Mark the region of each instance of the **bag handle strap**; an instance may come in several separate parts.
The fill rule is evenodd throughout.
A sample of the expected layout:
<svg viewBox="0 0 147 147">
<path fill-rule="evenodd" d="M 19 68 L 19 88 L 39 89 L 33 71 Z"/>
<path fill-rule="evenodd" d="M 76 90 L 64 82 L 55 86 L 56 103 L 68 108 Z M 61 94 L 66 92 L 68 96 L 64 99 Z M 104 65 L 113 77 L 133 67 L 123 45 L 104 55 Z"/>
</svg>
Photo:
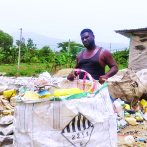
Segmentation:
<svg viewBox="0 0 147 147">
<path fill-rule="evenodd" d="M 77 75 L 77 88 L 78 86 L 78 75 L 81 71 L 81 69 L 78 69 L 76 73 Z"/>
<path fill-rule="evenodd" d="M 94 82 L 92 76 L 87 72 L 84 70 L 82 69 L 78 70 L 80 69 L 75 69 L 73 70 L 73 74 L 75 77 L 75 72 L 78 72 L 79 75 L 79 72 L 85 72 L 86 74 L 87 75 L 83 77 L 86 77 L 88 77 L 91 83 L 91 86 L 89 90 L 88 91 L 89 93 L 92 88 L 93 90 Z M 78 80 L 78 75 L 77 77 L 77 82 Z M 85 82 L 86 82 L 86 78 L 85 78 Z M 83 81 L 84 83 L 84 80 Z"/>
</svg>

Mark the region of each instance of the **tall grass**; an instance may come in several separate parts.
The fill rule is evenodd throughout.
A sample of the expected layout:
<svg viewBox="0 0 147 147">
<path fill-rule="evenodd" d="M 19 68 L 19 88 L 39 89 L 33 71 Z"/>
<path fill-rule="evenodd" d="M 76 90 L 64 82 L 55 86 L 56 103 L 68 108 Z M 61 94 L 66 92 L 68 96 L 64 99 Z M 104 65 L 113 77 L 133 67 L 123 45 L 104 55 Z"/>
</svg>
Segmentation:
<svg viewBox="0 0 147 147">
<path fill-rule="evenodd" d="M 32 63 L 28 64 L 26 63 L 22 63 L 20 64 L 20 68 L 19 73 L 17 67 L 16 63 L 15 65 L 10 64 L 9 66 L 8 64 L 0 65 L 0 72 L 5 72 L 6 74 L 4 75 L 9 77 L 14 76 L 28 76 L 28 77 L 32 76 L 36 76 L 41 73 L 45 71 L 47 71 L 51 73 L 52 73 L 52 64 L 50 63 L 48 67 L 49 68 L 46 68 L 46 64 L 38 63 Z"/>
</svg>

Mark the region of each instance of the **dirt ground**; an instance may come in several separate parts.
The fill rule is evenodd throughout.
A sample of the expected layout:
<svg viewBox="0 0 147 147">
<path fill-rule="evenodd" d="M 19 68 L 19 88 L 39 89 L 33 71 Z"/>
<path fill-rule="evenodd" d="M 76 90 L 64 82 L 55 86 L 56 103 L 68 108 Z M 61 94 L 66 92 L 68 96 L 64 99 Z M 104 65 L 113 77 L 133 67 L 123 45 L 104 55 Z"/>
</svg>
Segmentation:
<svg viewBox="0 0 147 147">
<path fill-rule="evenodd" d="M 124 140 L 125 136 L 126 136 L 130 135 L 138 137 L 137 138 L 137 142 L 132 146 L 134 147 L 147 147 L 147 143 L 142 143 L 142 146 L 141 145 L 139 140 L 140 138 L 147 139 L 147 122 L 143 125 L 144 124 L 140 124 L 135 126 L 128 126 L 124 129 L 121 129 L 119 134 L 118 132 L 118 147 L 127 147 L 124 142 Z M 135 133 L 130 133 L 130 131 L 136 131 L 134 130 L 139 131 L 138 133 L 134 134 Z M 129 134 L 123 134 L 126 133 L 129 132 Z M 138 146 L 137 144 L 138 141 Z"/>
<path fill-rule="evenodd" d="M 70 71 L 74 70 L 72 68 L 68 68 L 66 69 L 62 69 L 58 71 L 54 74 L 53 73 L 53 77 L 57 77 L 66 76 L 72 72 Z"/>
</svg>

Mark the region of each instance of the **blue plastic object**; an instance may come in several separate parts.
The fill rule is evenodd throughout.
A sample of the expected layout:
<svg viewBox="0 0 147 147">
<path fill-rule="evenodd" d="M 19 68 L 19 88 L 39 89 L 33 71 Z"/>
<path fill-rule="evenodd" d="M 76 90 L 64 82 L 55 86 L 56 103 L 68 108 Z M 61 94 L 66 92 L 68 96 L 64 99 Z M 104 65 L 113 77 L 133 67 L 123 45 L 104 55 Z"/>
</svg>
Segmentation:
<svg viewBox="0 0 147 147">
<path fill-rule="evenodd" d="M 117 125 L 118 124 L 118 120 L 116 120 Z"/>
<path fill-rule="evenodd" d="M 146 140 L 142 138 L 141 138 L 138 140 L 144 142 Z"/>
<path fill-rule="evenodd" d="M 51 94 L 48 90 L 43 90 L 45 91 L 40 91 L 39 93 L 41 98 L 42 95 Z"/>
<path fill-rule="evenodd" d="M 110 94 L 109 93 L 110 97 L 110 98 L 113 104 L 114 101 Z"/>
<path fill-rule="evenodd" d="M 121 104 L 119 105 L 125 105 L 125 102 L 123 101 L 118 102 Z"/>
</svg>

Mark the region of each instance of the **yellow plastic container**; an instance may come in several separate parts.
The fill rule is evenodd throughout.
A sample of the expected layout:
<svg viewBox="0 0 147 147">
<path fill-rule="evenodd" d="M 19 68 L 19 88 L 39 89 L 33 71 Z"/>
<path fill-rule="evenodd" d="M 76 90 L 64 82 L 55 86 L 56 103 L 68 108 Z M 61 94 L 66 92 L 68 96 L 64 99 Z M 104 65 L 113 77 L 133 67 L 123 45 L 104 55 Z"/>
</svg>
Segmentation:
<svg viewBox="0 0 147 147">
<path fill-rule="evenodd" d="M 143 120 L 143 118 L 137 117 L 135 117 L 137 121 L 138 120 Z"/>
<path fill-rule="evenodd" d="M 37 93 L 29 91 L 26 91 L 23 97 L 26 97 L 24 98 L 35 100 L 40 98 L 40 95 Z"/>
<path fill-rule="evenodd" d="M 143 99 L 142 99 L 139 104 L 141 107 L 146 106 L 147 108 L 147 101 Z"/>
<path fill-rule="evenodd" d="M 48 94 L 44 95 L 43 95 L 39 98 L 45 98 L 52 97 L 54 95 Z"/>
<path fill-rule="evenodd" d="M 6 90 L 8 91 L 4 91 L 3 94 L 4 97 L 8 98 L 16 96 L 16 90 Z"/>
<path fill-rule="evenodd" d="M 130 109 L 130 105 L 126 104 L 125 104 L 124 108 L 126 109 Z"/>
<path fill-rule="evenodd" d="M 63 89 L 55 90 L 54 92 L 54 96 L 58 97 L 59 96 L 65 96 L 75 94 L 83 93 L 85 91 L 78 89 L 80 88 L 73 88 L 71 89 Z"/>
<path fill-rule="evenodd" d="M 147 106 L 145 109 L 145 113 L 147 113 Z"/>
</svg>

